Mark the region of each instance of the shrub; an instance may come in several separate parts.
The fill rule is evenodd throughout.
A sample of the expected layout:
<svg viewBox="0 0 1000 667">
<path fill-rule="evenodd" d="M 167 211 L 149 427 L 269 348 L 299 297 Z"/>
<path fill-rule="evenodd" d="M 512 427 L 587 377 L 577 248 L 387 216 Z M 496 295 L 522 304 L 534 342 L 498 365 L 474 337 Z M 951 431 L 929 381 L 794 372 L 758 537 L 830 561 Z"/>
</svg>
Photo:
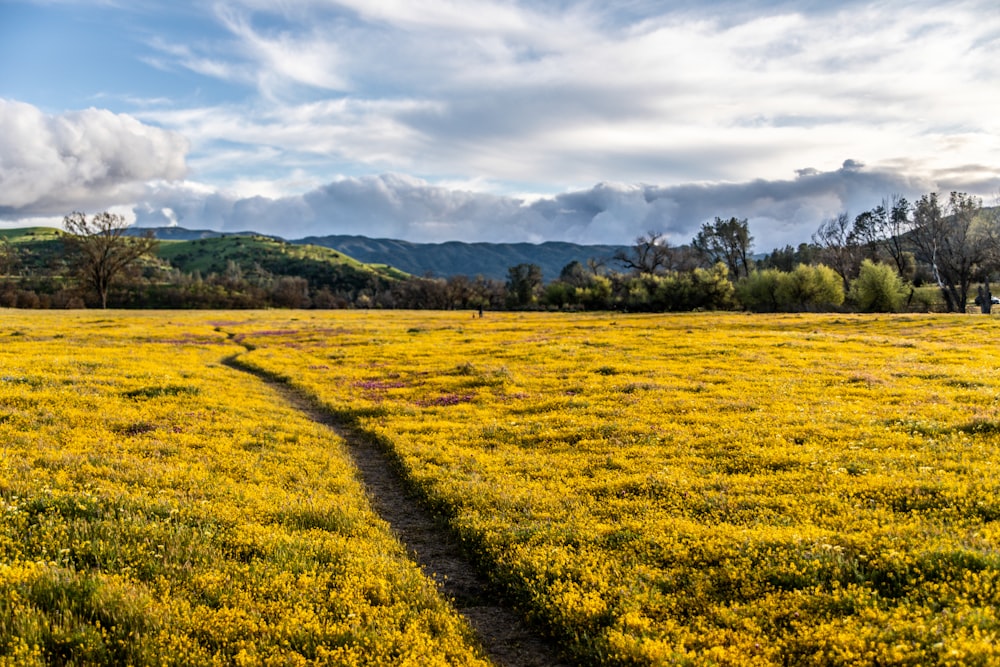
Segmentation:
<svg viewBox="0 0 1000 667">
<path fill-rule="evenodd" d="M 851 283 L 850 298 L 858 309 L 865 312 L 896 312 L 900 310 L 906 296 L 905 286 L 895 269 L 889 265 L 876 263 L 866 259 L 861 265 L 859 276 Z"/>
<path fill-rule="evenodd" d="M 791 272 L 785 272 L 775 269 L 768 269 L 753 272 L 737 284 L 737 295 L 741 304 L 747 309 L 759 312 L 798 311 L 811 311 L 828 310 L 841 305 L 844 301 L 844 293 L 840 278 L 833 270 L 824 265 L 813 266 L 800 264 Z"/>
<path fill-rule="evenodd" d="M 800 263 L 792 272 L 784 275 L 778 287 L 778 297 L 785 309 L 813 311 L 818 310 L 825 310 L 841 305 L 844 301 L 844 292 L 840 278 L 832 269 L 824 265 L 811 266 Z"/>
<path fill-rule="evenodd" d="M 776 269 L 755 270 L 747 277 L 740 280 L 736 286 L 736 294 L 739 301 L 746 309 L 758 312 L 778 312 L 781 308 L 781 303 L 779 299 L 779 291 L 784 273 Z"/>
</svg>

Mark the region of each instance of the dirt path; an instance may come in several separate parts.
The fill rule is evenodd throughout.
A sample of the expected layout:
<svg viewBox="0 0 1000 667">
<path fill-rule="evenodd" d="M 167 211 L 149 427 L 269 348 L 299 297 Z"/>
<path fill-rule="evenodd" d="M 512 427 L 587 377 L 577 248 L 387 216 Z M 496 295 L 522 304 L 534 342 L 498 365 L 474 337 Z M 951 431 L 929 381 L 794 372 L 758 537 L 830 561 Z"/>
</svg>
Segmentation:
<svg viewBox="0 0 1000 667">
<path fill-rule="evenodd" d="M 438 582 L 444 594 L 477 632 L 482 645 L 491 660 L 502 667 L 561 667 L 567 664 L 560 659 L 553 643 L 528 626 L 514 610 L 465 557 L 454 537 L 437 523 L 432 515 L 409 490 L 390 458 L 379 445 L 334 417 L 290 386 L 240 363 L 237 356 L 224 361 L 229 367 L 254 375 L 275 388 L 291 405 L 314 421 L 330 429 L 344 440 L 360 474 L 374 508 L 390 526 L 425 574 Z"/>
</svg>

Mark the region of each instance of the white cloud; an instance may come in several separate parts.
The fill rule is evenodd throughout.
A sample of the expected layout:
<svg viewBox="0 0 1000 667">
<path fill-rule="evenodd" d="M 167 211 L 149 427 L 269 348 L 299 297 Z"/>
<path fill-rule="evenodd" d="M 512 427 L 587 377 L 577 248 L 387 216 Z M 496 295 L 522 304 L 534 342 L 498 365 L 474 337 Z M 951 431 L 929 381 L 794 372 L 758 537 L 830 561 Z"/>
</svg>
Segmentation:
<svg viewBox="0 0 1000 667">
<path fill-rule="evenodd" d="M 158 69 L 168 70 L 177 66 L 190 70 L 201 75 L 226 81 L 249 83 L 254 80 L 254 73 L 250 68 L 240 64 L 229 62 L 223 58 L 196 54 L 189 45 L 174 43 L 158 37 L 153 37 L 148 45 L 161 54 L 157 56 L 146 56 L 142 59 L 148 64 Z"/>
<path fill-rule="evenodd" d="M 132 117 L 94 108 L 57 115 L 48 115 L 32 105 L 0 98 L 0 215 L 15 217 L 68 214 L 72 210 L 96 206 L 105 208 L 118 204 L 134 203 L 145 191 L 146 183 L 153 179 L 177 179 L 185 174 L 186 141 L 177 134 L 143 124 Z"/>
<path fill-rule="evenodd" d="M 43 119 L 29 134 L 56 148 L 7 153 L 29 139 L 0 138 L 5 177 L 1 213 L 41 214 L 100 201 L 133 202 L 146 222 L 177 216 L 179 224 L 262 230 L 378 234 L 420 240 L 564 240 L 625 242 L 655 226 L 684 242 L 700 222 L 720 214 L 751 218 L 761 245 L 804 241 L 824 217 L 872 206 L 888 193 L 959 189 L 987 197 L 1000 187 L 1000 87 L 1000 19 L 994 0 L 824 3 L 766 0 L 701 3 L 469 0 L 364 1 L 360 0 L 221 0 L 184 9 L 208 21 L 189 33 L 145 25 L 146 59 L 185 88 L 224 82 L 195 109 L 165 102 L 135 104 L 134 118 L 92 110 Z M 90 147 L 64 150 L 50 127 L 63 122 L 105 127 L 102 137 L 140 135 L 174 146 L 144 165 L 131 164 L 120 155 L 135 155 L 131 139 L 115 149 L 96 139 Z M 160 183 L 185 174 L 181 135 L 190 143 L 188 177 L 208 186 L 207 192 L 188 183 Z M 844 156 L 854 156 L 865 168 L 843 166 Z M 121 177 L 99 171 L 120 162 Z M 608 180 L 640 185 L 590 187 Z M 371 173 L 418 174 L 423 180 Z"/>
<path fill-rule="evenodd" d="M 247 179 L 252 171 L 271 171 L 275 165 L 284 166 L 290 171 L 300 168 L 303 160 L 326 159 L 328 165 L 365 165 L 378 170 L 411 168 L 418 160 L 419 148 L 430 142 L 421 132 L 404 122 L 405 117 L 414 113 L 433 113 L 434 105 L 416 100 L 372 100 L 337 99 L 292 105 L 246 109 L 235 106 L 222 106 L 180 110 L 140 111 L 138 118 L 173 128 L 192 142 L 191 165 L 203 167 L 214 175 L 222 171 L 233 173 L 235 179 Z M 232 161 L 226 160 L 225 155 L 234 156 Z"/>
<path fill-rule="evenodd" d="M 279 153 L 266 164 L 302 168 L 302 154 L 325 156 L 334 172 L 409 171 L 437 180 L 478 180 L 513 184 L 507 188 L 558 191 L 608 179 L 665 183 L 707 180 L 777 179 L 806 163 L 834 170 L 844 154 L 857 155 L 872 165 L 908 158 L 921 176 L 964 163 L 994 164 L 1000 149 L 1000 120 L 983 110 L 1000 108 L 1000 90 L 993 84 L 1000 75 L 1000 18 L 987 2 L 923 3 L 909 11 L 899 3 L 844 3 L 820 8 L 801 3 L 710 3 L 686 9 L 665 9 L 663 3 L 600 4 L 583 2 L 521 3 L 436 1 L 371 3 L 358 0 L 315 0 L 292 4 L 236 0 L 217 3 L 214 16 L 226 33 L 223 47 L 208 42 L 160 48 L 184 66 L 230 81 L 253 81 L 261 97 L 252 103 L 191 111 L 143 112 L 143 117 L 181 131 L 206 152 L 214 141 L 266 146 Z M 960 150 L 955 149 L 956 132 L 966 139 Z"/>
<path fill-rule="evenodd" d="M 246 57 L 255 64 L 259 87 L 267 96 L 273 96 L 275 88 L 280 88 L 287 83 L 309 86 L 327 90 L 346 90 L 351 86 L 339 71 L 341 56 L 337 43 L 328 36 L 306 28 L 294 33 L 287 31 L 274 31 L 263 33 L 255 28 L 246 16 L 224 5 L 217 7 L 217 14 L 224 25 L 242 45 Z"/>
</svg>

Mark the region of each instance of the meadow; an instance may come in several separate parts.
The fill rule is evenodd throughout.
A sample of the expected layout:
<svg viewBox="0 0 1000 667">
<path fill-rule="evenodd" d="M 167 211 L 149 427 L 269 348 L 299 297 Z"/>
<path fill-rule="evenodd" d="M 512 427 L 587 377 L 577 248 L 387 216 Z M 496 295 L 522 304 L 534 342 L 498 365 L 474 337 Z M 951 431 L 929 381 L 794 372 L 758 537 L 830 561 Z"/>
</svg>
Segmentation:
<svg viewBox="0 0 1000 667">
<path fill-rule="evenodd" d="M 226 359 L 242 351 L 202 315 L 2 312 L 0 326 L 0 665 L 313 665 L 486 665 L 468 626 L 412 562 L 384 522 L 372 511 L 341 440 L 290 407 L 259 379 L 224 365 Z"/>
<path fill-rule="evenodd" d="M 105 662 L 202 664 L 484 664 L 470 631 L 370 508 L 341 443 L 283 402 L 265 382 L 230 366 L 252 369 L 309 397 L 332 416 L 387 448 L 425 502 L 462 541 L 471 557 L 575 663 L 618 665 L 988 665 L 1000 661 L 1000 477 L 1000 382 L 995 349 L 997 319 L 981 316 L 516 314 L 281 311 L 209 313 L 4 313 L 0 349 L 0 649 L 7 664 L 41 664 L 85 653 Z"/>
</svg>

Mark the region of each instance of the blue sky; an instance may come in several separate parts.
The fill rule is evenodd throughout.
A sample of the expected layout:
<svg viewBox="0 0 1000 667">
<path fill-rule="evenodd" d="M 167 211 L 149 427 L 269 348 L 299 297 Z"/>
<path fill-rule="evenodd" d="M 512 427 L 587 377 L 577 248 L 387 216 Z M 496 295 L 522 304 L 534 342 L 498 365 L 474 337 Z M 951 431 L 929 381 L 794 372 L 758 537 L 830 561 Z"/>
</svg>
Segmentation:
<svg viewBox="0 0 1000 667">
<path fill-rule="evenodd" d="M 728 2 L 416 0 L 224 0 L 201 2 L 134 0 L 0 0 L 0 225 L 56 224 L 70 211 L 116 210 L 141 225 L 178 224 L 192 228 L 249 229 L 286 236 L 350 233 L 414 240 L 628 242 L 648 231 L 665 232 L 672 243 L 686 243 L 706 219 L 748 217 L 759 250 L 808 240 L 821 222 L 843 211 L 857 214 L 891 195 L 961 190 L 993 202 L 1000 190 L 1000 12 L 995 0 L 947 2 L 793 2 L 734 0 Z"/>
</svg>

